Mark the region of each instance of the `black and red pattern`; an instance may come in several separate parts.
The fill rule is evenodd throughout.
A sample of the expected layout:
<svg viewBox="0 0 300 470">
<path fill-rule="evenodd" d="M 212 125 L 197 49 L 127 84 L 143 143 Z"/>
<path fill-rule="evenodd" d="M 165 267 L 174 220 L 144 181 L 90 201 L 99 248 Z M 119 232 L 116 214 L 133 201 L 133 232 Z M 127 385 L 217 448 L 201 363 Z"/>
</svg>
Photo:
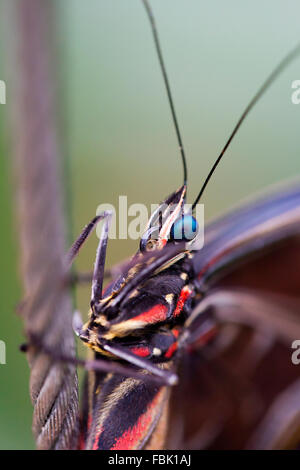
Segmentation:
<svg viewBox="0 0 300 470">
<path fill-rule="evenodd" d="M 68 254 L 67 263 L 71 263 L 98 222 L 103 220 L 103 228 L 97 251 L 92 283 L 92 291 L 88 321 L 83 325 L 77 317 L 74 330 L 93 353 L 93 359 L 83 362 L 88 371 L 84 386 L 80 448 L 98 450 L 145 449 L 167 446 L 178 448 L 244 448 L 259 445 L 254 431 L 259 424 L 265 430 L 269 424 L 265 420 L 271 408 L 276 411 L 276 397 L 296 383 L 297 374 L 290 360 L 290 345 L 295 338 L 300 337 L 300 276 L 300 184 L 295 184 L 246 204 L 206 226 L 203 249 L 195 249 L 194 239 L 175 239 L 175 223 L 183 230 L 186 219 L 190 225 L 198 225 L 192 213 L 214 171 L 246 116 L 279 74 L 300 51 L 299 45 L 280 62 L 248 104 L 203 184 L 190 212 L 186 214 L 187 168 L 184 150 L 153 15 L 147 0 L 142 0 L 149 18 L 167 93 L 183 165 L 183 185 L 166 199 L 150 218 L 136 254 L 118 270 L 108 287 L 103 290 L 105 260 L 111 214 L 105 212 L 96 217 L 86 226 Z M 298 447 L 300 442 L 300 422 L 294 422 L 300 410 L 296 407 L 286 414 L 292 423 L 292 433 L 277 419 L 278 431 L 268 429 L 269 446 Z M 179 382 L 179 386 L 171 391 L 171 387 Z"/>
<path fill-rule="evenodd" d="M 258 267 L 255 278 L 267 299 L 260 308 L 267 304 L 271 286 L 281 294 L 300 292 L 300 278 L 288 269 L 285 276 L 290 276 L 287 283 L 290 291 L 279 288 L 275 279 L 270 278 L 268 267 L 271 258 L 274 275 L 278 263 L 283 274 L 284 268 L 281 254 L 288 254 L 287 244 L 292 247 L 295 261 L 300 263 L 300 187 L 296 185 L 273 195 L 262 198 L 253 205 L 247 205 L 208 226 L 206 231 L 207 241 L 200 252 L 184 250 L 181 258 L 176 261 L 174 251 L 170 252 L 174 263 L 154 274 L 150 264 L 156 261 L 156 253 L 143 264 L 139 258 L 138 265 L 140 270 L 148 267 L 150 277 L 132 291 L 122 298 L 122 304 L 108 309 L 107 324 L 103 326 L 97 322 L 97 315 L 91 310 L 90 321 L 81 329 L 86 340 L 88 331 L 101 351 L 96 353 L 96 358 L 104 354 L 112 364 L 111 373 L 89 372 L 88 406 L 84 408 L 89 417 L 86 423 L 84 448 L 105 449 L 131 449 L 146 448 L 168 403 L 168 388 L 115 374 L 113 364 L 116 359 L 134 364 L 133 355 L 144 361 L 144 371 L 139 367 L 140 372 L 149 376 L 158 370 L 164 374 L 176 369 L 176 365 L 183 355 L 195 354 L 199 350 L 204 352 L 219 348 L 218 344 L 224 334 L 224 319 L 219 317 L 218 293 L 235 275 L 234 286 L 258 288 L 255 284 L 251 285 L 249 278 L 254 266 Z M 274 318 L 262 319 L 262 324 L 268 325 L 283 348 L 300 330 L 300 323 L 297 312 L 286 305 L 282 310 L 285 332 L 281 331 L 278 324 L 274 329 Z M 126 284 L 126 276 L 122 275 L 122 283 L 119 278 L 105 293 L 102 302 L 108 307 L 111 299 L 116 298 Z M 243 323 L 248 326 L 256 323 L 250 310 Z M 112 344 L 111 348 L 105 349 L 106 344 Z M 263 270 L 267 274 L 262 282 Z M 240 304 L 241 312 L 247 308 Z M 248 276 L 244 282 L 245 271 Z M 168 251 L 168 246 L 161 249 Z M 274 262 L 274 255 L 279 262 Z"/>
</svg>

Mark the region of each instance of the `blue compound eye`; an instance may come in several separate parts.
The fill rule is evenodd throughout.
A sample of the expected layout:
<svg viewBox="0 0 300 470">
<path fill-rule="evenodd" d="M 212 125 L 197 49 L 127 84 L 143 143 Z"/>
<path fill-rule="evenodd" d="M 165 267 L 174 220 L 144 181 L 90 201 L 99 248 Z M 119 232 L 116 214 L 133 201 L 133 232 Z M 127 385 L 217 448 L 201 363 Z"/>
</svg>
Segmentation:
<svg viewBox="0 0 300 470">
<path fill-rule="evenodd" d="M 176 221 L 171 228 L 170 235 L 170 240 L 177 241 L 190 241 L 196 237 L 198 230 L 198 224 L 196 219 L 191 215 L 184 215 Z"/>
</svg>

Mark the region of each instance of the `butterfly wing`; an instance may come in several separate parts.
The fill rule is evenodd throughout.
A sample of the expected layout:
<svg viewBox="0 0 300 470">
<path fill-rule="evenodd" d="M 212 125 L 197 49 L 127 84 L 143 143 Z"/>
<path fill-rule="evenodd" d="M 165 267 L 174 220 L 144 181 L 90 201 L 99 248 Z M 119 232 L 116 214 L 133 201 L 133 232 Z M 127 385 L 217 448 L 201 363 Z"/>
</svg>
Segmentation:
<svg viewBox="0 0 300 470">
<path fill-rule="evenodd" d="M 251 279 L 251 286 L 259 288 L 265 285 L 274 290 L 274 286 L 278 287 L 284 284 L 290 286 L 292 280 L 293 286 L 295 281 L 299 287 L 299 276 L 296 276 L 300 260 L 299 244 L 300 230 L 300 184 L 298 184 L 249 203 L 235 210 L 208 226 L 205 232 L 205 241 L 203 249 L 196 252 L 192 260 L 194 273 L 198 280 L 200 289 L 206 290 L 218 283 L 227 276 L 227 282 L 231 282 L 227 275 L 232 273 L 232 283 L 243 274 L 243 281 L 247 286 L 255 271 L 263 272 L 262 277 L 257 277 L 256 283 Z M 290 274 L 286 280 L 278 271 L 273 271 L 275 266 L 282 266 L 283 263 L 288 269 Z M 248 266 L 245 271 L 236 270 L 251 260 L 257 260 L 256 264 L 252 265 L 253 271 Z"/>
<path fill-rule="evenodd" d="M 299 411 L 295 397 L 299 372 L 291 360 L 291 341 L 300 337 L 300 186 L 296 185 L 245 205 L 208 226 L 206 230 L 204 247 L 193 257 L 193 267 L 197 276 L 199 289 L 204 294 L 187 322 L 188 329 L 194 333 L 203 313 L 208 311 L 219 325 L 219 333 L 214 341 L 202 349 L 185 355 L 181 369 L 181 386 L 173 393 L 171 411 L 171 430 L 175 426 L 182 432 L 169 435 L 169 446 L 173 448 L 281 448 L 296 447 L 300 441 L 300 426 Z M 277 422 L 271 421 L 272 413 L 276 413 Z M 180 395 L 189 397 L 188 404 Z M 179 401 L 183 404 L 180 410 L 176 405 Z M 281 410 L 281 405 L 286 411 L 285 415 Z"/>
</svg>

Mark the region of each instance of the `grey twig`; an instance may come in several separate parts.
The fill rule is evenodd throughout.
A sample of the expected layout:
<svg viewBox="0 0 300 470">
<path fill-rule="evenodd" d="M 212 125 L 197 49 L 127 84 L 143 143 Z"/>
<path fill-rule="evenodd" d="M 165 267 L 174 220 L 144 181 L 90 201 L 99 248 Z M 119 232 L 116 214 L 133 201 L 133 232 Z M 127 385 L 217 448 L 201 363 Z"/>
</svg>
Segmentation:
<svg viewBox="0 0 300 470">
<path fill-rule="evenodd" d="M 18 223 L 21 251 L 21 272 L 26 302 L 22 311 L 26 333 L 36 335 L 48 348 L 64 354 L 75 355 L 75 346 L 71 324 L 71 300 L 68 290 L 61 289 L 61 281 L 65 275 L 63 263 L 65 248 L 65 231 L 62 204 L 62 194 L 60 172 L 61 156 L 59 150 L 57 131 L 55 124 L 55 92 L 53 72 L 53 44 L 55 35 L 53 28 L 53 13 L 55 2 L 36 0 L 18 0 L 14 3 L 13 16 L 16 47 L 13 70 L 15 79 L 10 95 L 14 101 L 12 127 L 12 137 L 17 195 Z M 34 405 L 33 430 L 38 449 L 68 449 L 74 447 L 78 426 L 78 388 L 75 366 L 54 362 L 51 357 L 32 347 L 27 354 L 31 370 L 30 389 L 31 398 Z"/>
</svg>

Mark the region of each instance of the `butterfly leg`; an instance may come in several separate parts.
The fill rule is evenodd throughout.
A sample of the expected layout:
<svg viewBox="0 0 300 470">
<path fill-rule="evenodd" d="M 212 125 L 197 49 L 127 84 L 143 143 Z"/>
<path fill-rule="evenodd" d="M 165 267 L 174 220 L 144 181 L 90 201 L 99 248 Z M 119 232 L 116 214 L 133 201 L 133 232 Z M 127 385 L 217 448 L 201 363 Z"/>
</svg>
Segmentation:
<svg viewBox="0 0 300 470">
<path fill-rule="evenodd" d="M 126 377 L 130 377 L 155 384 L 162 385 L 174 385 L 174 374 L 171 373 L 163 374 L 154 373 L 157 371 L 153 370 L 154 374 L 146 374 L 136 368 L 120 364 L 114 361 L 99 358 L 88 360 L 76 358 L 67 354 L 59 353 L 51 348 L 49 348 L 40 341 L 37 337 L 30 335 L 29 342 L 21 345 L 19 349 L 23 352 L 28 352 L 29 349 L 36 348 L 52 358 L 54 362 L 59 362 L 82 367 L 87 370 L 99 372 L 115 373 Z"/>
<path fill-rule="evenodd" d="M 103 212 L 92 219 L 90 223 L 86 225 L 67 253 L 66 258 L 67 265 L 70 266 L 79 252 L 81 248 L 98 223 L 100 221 L 107 218 L 107 217 L 111 217 L 111 213 L 107 211 Z"/>
<path fill-rule="evenodd" d="M 103 227 L 97 250 L 92 281 L 92 288 L 91 299 L 90 303 L 92 308 L 101 300 L 102 296 L 102 292 L 104 276 L 104 270 L 106 255 L 107 244 L 108 240 L 108 236 L 111 219 L 111 213 L 106 213 Z"/>
</svg>

